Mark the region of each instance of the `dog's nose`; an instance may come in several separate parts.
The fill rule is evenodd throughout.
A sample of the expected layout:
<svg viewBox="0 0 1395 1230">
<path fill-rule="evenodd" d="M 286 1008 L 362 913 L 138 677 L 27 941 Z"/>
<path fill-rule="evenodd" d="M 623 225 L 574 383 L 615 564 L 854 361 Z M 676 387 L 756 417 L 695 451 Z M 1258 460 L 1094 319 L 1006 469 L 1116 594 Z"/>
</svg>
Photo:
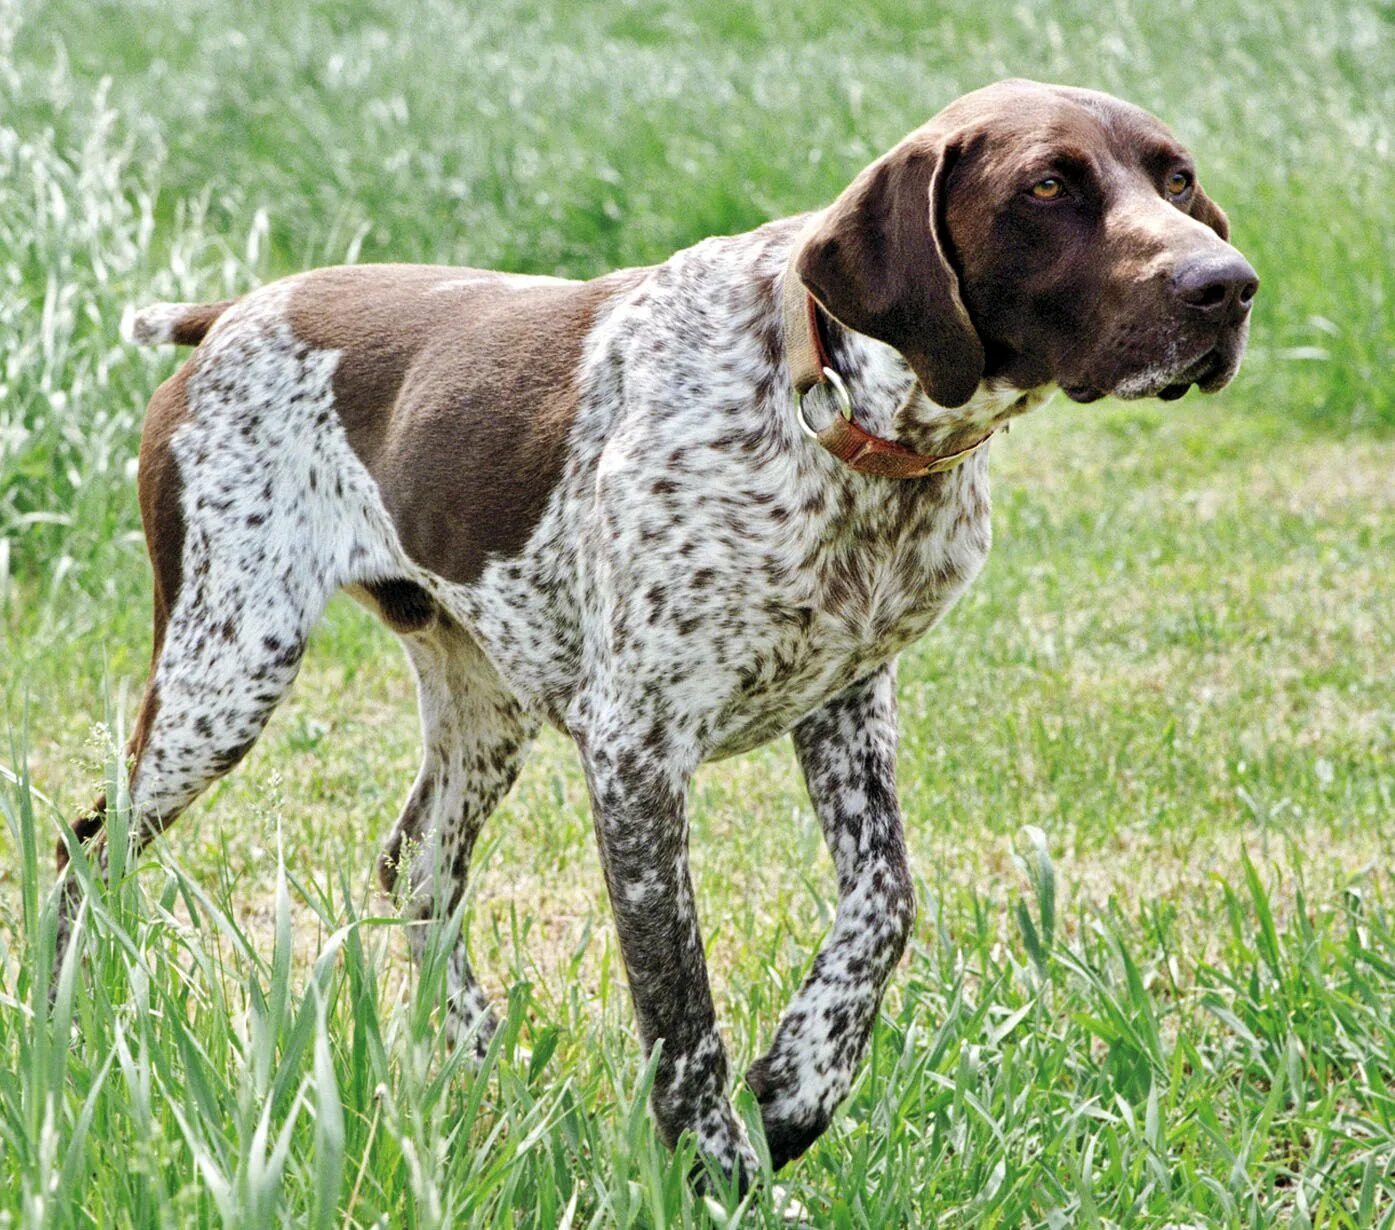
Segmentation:
<svg viewBox="0 0 1395 1230">
<path fill-rule="evenodd" d="M 1173 279 L 1173 291 L 1187 310 L 1207 318 L 1229 323 L 1241 320 L 1248 311 L 1259 286 L 1257 274 L 1247 260 L 1237 252 L 1232 251 L 1220 256 L 1208 256 L 1194 259 L 1176 272 Z"/>
</svg>

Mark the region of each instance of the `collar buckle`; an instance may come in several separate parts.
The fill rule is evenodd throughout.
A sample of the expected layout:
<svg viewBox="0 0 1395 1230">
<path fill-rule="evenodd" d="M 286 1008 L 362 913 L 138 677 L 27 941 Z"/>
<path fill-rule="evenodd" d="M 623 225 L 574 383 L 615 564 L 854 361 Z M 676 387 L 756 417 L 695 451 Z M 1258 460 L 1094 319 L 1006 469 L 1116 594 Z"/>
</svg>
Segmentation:
<svg viewBox="0 0 1395 1230">
<path fill-rule="evenodd" d="M 824 366 L 821 371 L 825 384 L 832 389 L 837 405 L 837 409 L 843 418 L 850 423 L 854 421 L 854 410 L 850 393 L 843 379 L 832 367 Z M 806 394 L 796 388 L 794 392 L 794 408 L 797 421 L 804 433 L 811 439 L 818 440 L 820 433 L 809 424 L 804 413 L 803 404 Z"/>
</svg>

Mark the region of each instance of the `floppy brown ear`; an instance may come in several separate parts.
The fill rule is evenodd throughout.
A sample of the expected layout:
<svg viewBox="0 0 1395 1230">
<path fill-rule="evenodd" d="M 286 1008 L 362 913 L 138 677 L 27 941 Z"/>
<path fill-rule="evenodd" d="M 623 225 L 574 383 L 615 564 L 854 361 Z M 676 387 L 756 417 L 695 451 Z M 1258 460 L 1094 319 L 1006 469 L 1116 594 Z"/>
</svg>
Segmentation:
<svg viewBox="0 0 1395 1230">
<path fill-rule="evenodd" d="M 986 365 L 983 347 L 960 297 L 958 278 L 947 257 L 943 234 L 945 185 L 955 155 L 944 146 L 927 142 L 899 147 L 865 170 L 828 209 L 797 258 L 796 271 L 815 298 L 840 324 L 894 346 L 910 364 L 927 396 L 940 405 L 955 408 L 971 399 Z"/>
<path fill-rule="evenodd" d="M 1191 212 L 1193 217 L 1211 228 L 1224 240 L 1229 240 L 1230 229 L 1226 215 L 1206 194 L 1198 184 L 1194 190 Z"/>
</svg>

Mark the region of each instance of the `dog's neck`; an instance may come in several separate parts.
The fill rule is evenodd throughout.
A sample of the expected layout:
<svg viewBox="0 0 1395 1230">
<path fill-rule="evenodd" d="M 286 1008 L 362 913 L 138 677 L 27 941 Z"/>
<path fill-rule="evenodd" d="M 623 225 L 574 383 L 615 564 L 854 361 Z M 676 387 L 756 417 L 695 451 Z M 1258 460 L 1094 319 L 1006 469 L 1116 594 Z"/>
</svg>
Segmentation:
<svg viewBox="0 0 1395 1230">
<path fill-rule="evenodd" d="M 910 367 L 894 348 L 825 319 L 827 326 L 825 337 L 829 360 L 849 389 L 857 423 L 868 431 L 902 443 L 922 454 L 944 455 L 968 447 L 998 427 L 1044 403 L 1055 389 L 1051 385 L 1024 391 L 999 378 L 984 379 L 969 402 L 952 409 L 933 403 L 924 393 Z M 826 403 L 810 411 L 810 417 L 834 412 L 831 399 L 812 395 Z"/>
</svg>

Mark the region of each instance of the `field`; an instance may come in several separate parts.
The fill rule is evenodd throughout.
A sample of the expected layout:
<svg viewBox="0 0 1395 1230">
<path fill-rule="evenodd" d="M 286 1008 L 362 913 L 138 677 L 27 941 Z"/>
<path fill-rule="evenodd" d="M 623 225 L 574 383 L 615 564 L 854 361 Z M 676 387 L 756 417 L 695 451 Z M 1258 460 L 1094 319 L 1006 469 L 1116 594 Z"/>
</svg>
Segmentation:
<svg viewBox="0 0 1395 1230">
<path fill-rule="evenodd" d="M 328 0 L 298 5 L 0 0 L 0 812 L 0 1226 L 674 1226 L 782 1224 L 792 1198 L 816 1226 L 1359 1226 L 1395 1224 L 1395 605 L 1395 132 L 1395 8 L 1369 3 L 953 0 L 924 10 L 887 0 L 699 0 L 691 4 Z M 465 920 L 477 969 L 508 1022 L 477 1075 L 444 1054 L 428 992 L 413 1000 L 405 939 L 372 879 L 373 859 L 417 768 L 417 728 L 408 672 L 390 634 L 337 598 L 292 694 L 251 756 L 142 858 L 93 890 L 84 963 L 47 1003 L 53 841 L 117 767 L 149 652 L 149 584 L 132 479 L 143 402 L 176 356 L 123 347 L 115 326 L 127 301 L 217 298 L 301 267 L 344 260 L 438 260 L 585 277 L 829 201 L 859 167 L 962 90 L 1014 73 L 1106 88 L 1156 110 L 1186 139 L 1262 281 L 1247 366 L 1223 395 L 1171 404 L 1050 404 L 993 446 L 995 551 L 984 576 L 947 620 L 902 660 L 900 780 L 921 905 L 917 935 L 887 997 L 868 1066 L 837 1123 L 809 1155 L 747 1199 L 693 1195 L 645 1116 L 646 1084 L 575 756 L 550 736 L 487 831 Z M 787 742 L 704 771 L 692 800 L 695 874 L 719 1009 L 737 1071 L 762 1050 L 834 912 L 834 878 Z"/>
</svg>

